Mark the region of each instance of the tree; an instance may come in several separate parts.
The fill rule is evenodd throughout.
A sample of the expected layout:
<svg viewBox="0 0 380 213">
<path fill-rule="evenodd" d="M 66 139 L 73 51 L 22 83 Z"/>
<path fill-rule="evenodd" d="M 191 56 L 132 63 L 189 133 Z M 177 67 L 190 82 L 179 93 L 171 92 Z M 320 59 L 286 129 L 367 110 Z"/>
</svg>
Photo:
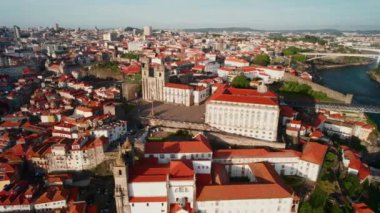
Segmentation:
<svg viewBox="0 0 380 213">
<path fill-rule="evenodd" d="M 256 56 L 253 61 L 253 63 L 257 65 L 266 66 L 270 64 L 270 57 L 266 54 L 260 54 L 256 55 Z"/>
<path fill-rule="evenodd" d="M 358 195 L 360 193 L 361 189 L 360 181 L 358 177 L 356 175 L 350 174 L 343 180 L 343 186 L 345 190 L 346 190 L 350 197 L 354 197 Z"/>
<path fill-rule="evenodd" d="M 300 49 L 296 47 L 293 46 L 289 47 L 283 50 L 283 54 L 286 56 L 295 55 L 299 53 L 300 51 L 301 53 L 301 49 Z"/>
<path fill-rule="evenodd" d="M 250 80 L 244 76 L 240 75 L 241 76 L 236 76 L 233 80 L 231 84 L 233 87 L 238 88 L 249 88 L 250 84 Z"/>
<path fill-rule="evenodd" d="M 120 56 L 123 58 L 124 58 L 132 60 L 139 60 L 140 54 L 133 52 L 127 52 L 129 53 L 125 53 Z"/>
<path fill-rule="evenodd" d="M 339 205 L 331 203 L 330 205 L 326 205 L 325 209 L 326 211 L 324 212 L 333 213 L 342 213 L 343 211 L 344 210 L 340 209 Z"/>
<path fill-rule="evenodd" d="M 309 202 L 313 209 L 318 209 L 316 208 L 322 207 L 324 206 L 328 197 L 328 194 L 319 187 L 317 186 L 313 193 L 311 194 Z"/>
<path fill-rule="evenodd" d="M 300 206 L 299 212 L 302 213 L 308 213 L 312 212 L 312 208 L 309 202 L 303 202 Z"/>
</svg>

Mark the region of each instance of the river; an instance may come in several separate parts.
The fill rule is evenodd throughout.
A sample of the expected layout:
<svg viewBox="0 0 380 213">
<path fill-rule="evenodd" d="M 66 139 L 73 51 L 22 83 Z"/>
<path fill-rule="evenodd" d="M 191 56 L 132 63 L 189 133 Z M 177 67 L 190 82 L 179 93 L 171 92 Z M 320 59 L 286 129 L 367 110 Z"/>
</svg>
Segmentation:
<svg viewBox="0 0 380 213">
<path fill-rule="evenodd" d="M 372 65 L 343 67 L 339 68 L 319 70 L 319 75 L 321 78 L 321 83 L 326 86 L 330 88 L 338 91 L 344 93 L 349 93 L 354 95 L 353 103 L 372 105 L 380 106 L 380 84 L 370 79 L 367 72 L 375 68 L 377 64 L 370 64 Z M 380 128 L 380 114 L 368 114 L 377 124 Z"/>
</svg>

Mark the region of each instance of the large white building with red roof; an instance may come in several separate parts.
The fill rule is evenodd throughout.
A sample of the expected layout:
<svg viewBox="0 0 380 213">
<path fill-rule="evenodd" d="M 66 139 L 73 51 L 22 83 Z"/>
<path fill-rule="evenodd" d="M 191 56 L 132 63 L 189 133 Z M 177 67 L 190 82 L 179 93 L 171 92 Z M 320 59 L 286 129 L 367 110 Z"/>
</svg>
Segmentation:
<svg viewBox="0 0 380 213">
<path fill-rule="evenodd" d="M 233 57 L 227 57 L 224 62 L 226 66 L 230 66 L 243 67 L 249 66 L 249 62 L 246 61 L 246 60 Z"/>
<path fill-rule="evenodd" d="M 123 165 L 118 165 L 114 168 L 116 208 L 118 212 L 252 212 L 252 208 L 260 212 L 293 212 L 298 210 L 298 200 L 294 195 L 293 191 L 283 183 L 279 175 L 296 175 L 315 181 L 318 177 L 327 150 L 327 146 L 315 143 L 307 143 L 302 152 L 291 150 L 245 149 L 236 149 L 218 150 L 213 152 L 206 137 L 199 133 L 193 140 L 183 141 L 146 142 L 144 158 L 127 168 Z M 116 164 L 120 163 L 117 159 Z"/>
<path fill-rule="evenodd" d="M 214 158 L 213 162 L 216 162 L 225 165 L 228 173 L 232 176 L 238 176 L 243 173 L 246 173 L 248 168 L 248 164 L 259 162 L 267 162 L 271 163 L 278 174 L 285 175 L 297 175 L 308 179 L 312 181 L 316 181 L 323 163 L 324 158 L 327 151 L 327 146 L 310 142 L 305 145 L 302 152 L 291 150 L 287 150 L 271 151 L 267 149 L 238 149 L 218 150 L 214 152 Z"/>
<path fill-rule="evenodd" d="M 219 85 L 218 89 L 217 89 L 207 102 L 206 107 L 206 115 L 205 120 L 206 124 L 226 132 L 249 137 L 270 141 L 276 141 L 279 121 L 279 112 L 280 112 L 277 94 L 268 91 L 260 92 L 257 90 L 232 88 L 225 85 Z"/>
</svg>

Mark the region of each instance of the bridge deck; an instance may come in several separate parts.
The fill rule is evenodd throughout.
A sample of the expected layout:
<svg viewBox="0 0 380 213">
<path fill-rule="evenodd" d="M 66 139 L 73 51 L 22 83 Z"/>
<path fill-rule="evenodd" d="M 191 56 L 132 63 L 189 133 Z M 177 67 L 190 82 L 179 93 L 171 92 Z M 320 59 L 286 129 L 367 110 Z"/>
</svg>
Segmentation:
<svg viewBox="0 0 380 213">
<path fill-rule="evenodd" d="M 312 103 L 292 102 L 286 102 L 286 104 L 287 104 L 294 107 L 315 108 L 333 109 L 338 111 L 355 112 L 369 113 L 380 114 L 380 107 L 378 106 L 369 105 L 353 104 L 348 105 L 346 104 L 326 103 Z"/>
</svg>

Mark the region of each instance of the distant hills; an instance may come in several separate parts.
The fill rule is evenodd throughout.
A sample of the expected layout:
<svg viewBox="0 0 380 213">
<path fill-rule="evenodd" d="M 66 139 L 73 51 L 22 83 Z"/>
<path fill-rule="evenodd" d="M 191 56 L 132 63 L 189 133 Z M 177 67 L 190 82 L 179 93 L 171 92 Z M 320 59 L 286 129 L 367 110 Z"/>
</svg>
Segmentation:
<svg viewBox="0 0 380 213">
<path fill-rule="evenodd" d="M 369 30 L 363 31 L 359 30 L 355 31 L 348 31 L 333 29 L 311 29 L 291 30 L 263 30 L 255 29 L 247 27 L 224 27 L 222 28 L 194 28 L 182 29 L 183 31 L 188 32 L 199 32 L 203 33 L 212 32 L 269 32 L 290 33 L 322 33 L 337 34 L 341 34 L 344 32 L 355 32 L 365 34 L 380 34 L 380 30 Z"/>
<path fill-rule="evenodd" d="M 258 30 L 250 28 L 244 27 L 227 27 L 225 28 L 200 28 L 182 29 L 186 32 L 265 32 L 262 30 Z"/>
<path fill-rule="evenodd" d="M 344 32 L 348 32 L 366 34 L 380 34 L 380 30 L 353 30 L 345 31 L 347 30 L 327 29 L 311 29 L 289 30 L 265 30 L 255 29 L 247 27 L 223 27 L 219 28 L 193 28 L 179 29 L 179 30 L 187 32 L 213 33 L 230 32 L 262 32 L 283 33 L 325 33 L 337 35 L 341 35 Z M 141 29 L 133 27 L 127 27 L 126 26 L 125 31 L 131 31 L 136 30 L 136 33 L 143 33 L 143 29 Z"/>
<path fill-rule="evenodd" d="M 124 30 L 127 32 L 133 32 L 134 29 L 138 35 L 140 32 L 140 34 L 143 33 L 143 29 L 141 29 L 133 27 L 126 27 Z"/>
</svg>

